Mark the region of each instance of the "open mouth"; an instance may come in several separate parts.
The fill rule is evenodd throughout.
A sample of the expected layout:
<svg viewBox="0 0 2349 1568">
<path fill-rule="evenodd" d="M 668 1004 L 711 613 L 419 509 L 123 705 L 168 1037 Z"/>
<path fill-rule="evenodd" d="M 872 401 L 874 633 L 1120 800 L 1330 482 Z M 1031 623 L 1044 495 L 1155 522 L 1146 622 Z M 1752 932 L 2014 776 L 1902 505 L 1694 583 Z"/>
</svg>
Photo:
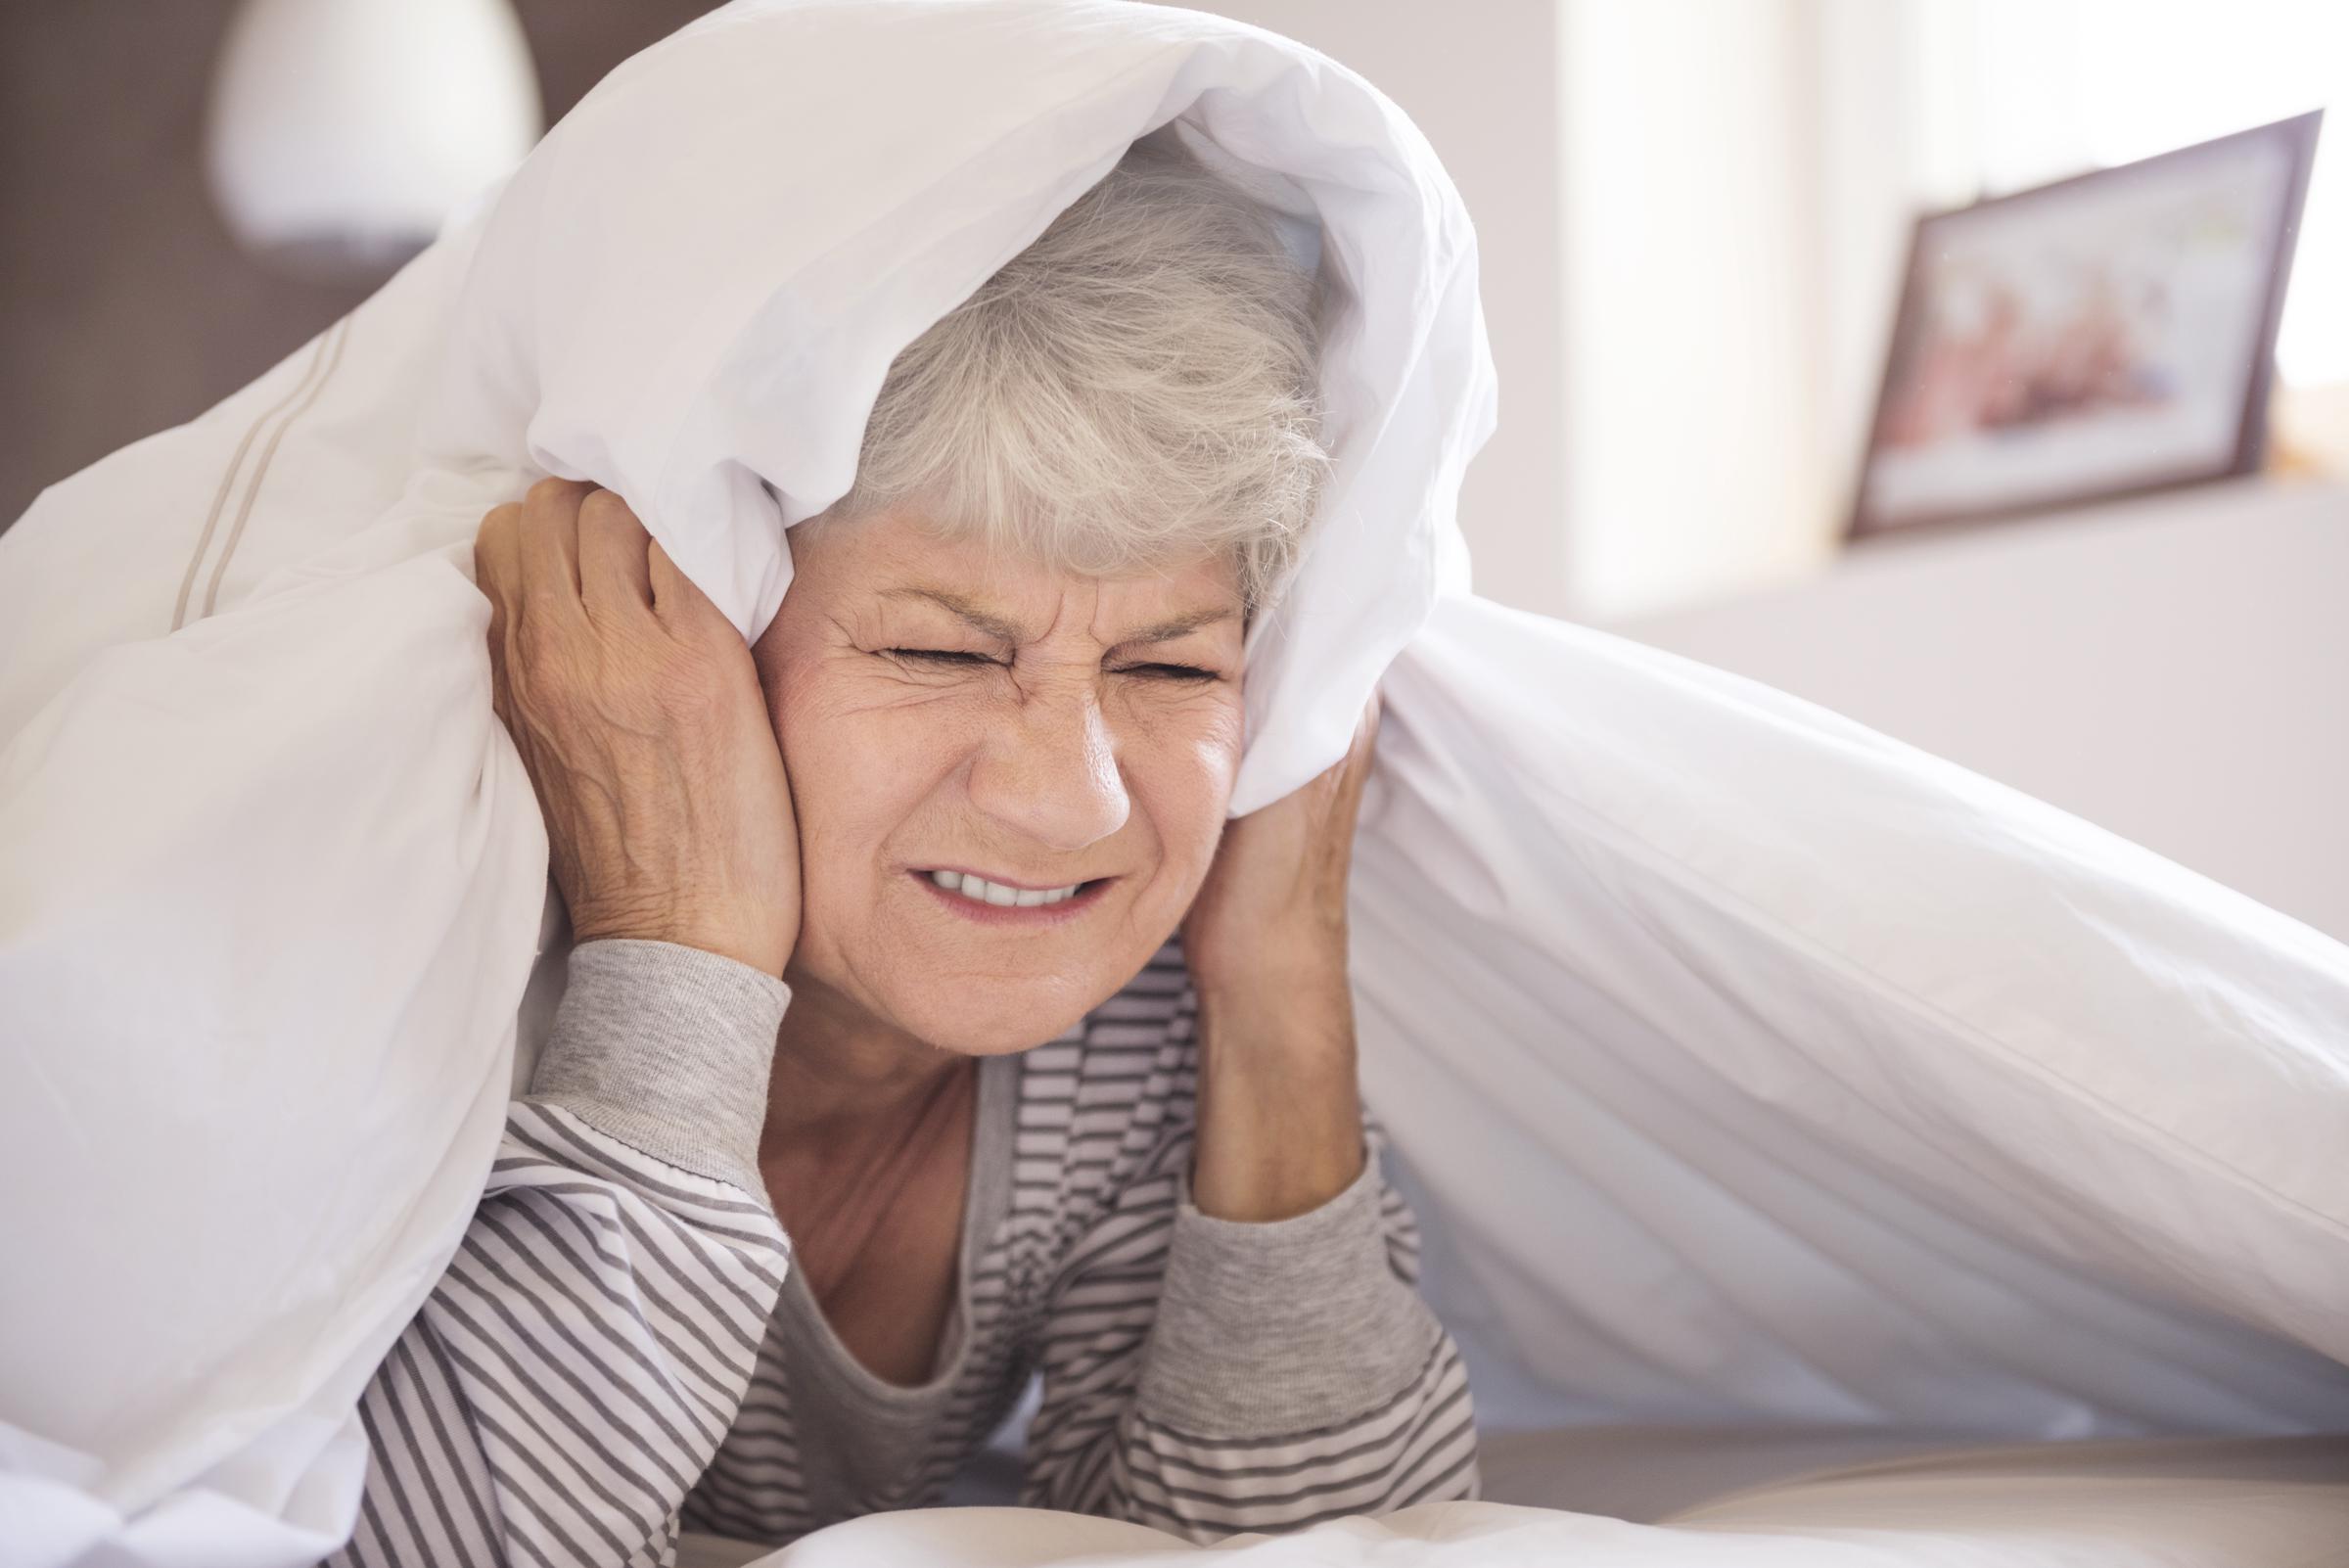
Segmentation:
<svg viewBox="0 0 2349 1568">
<path fill-rule="evenodd" d="M 948 868 L 920 869 L 909 873 L 944 904 L 958 913 L 985 920 L 1048 921 L 1069 917 L 1093 903 L 1114 877 L 1097 878 L 1053 888 L 1036 888 L 990 880 L 972 872 Z"/>
</svg>

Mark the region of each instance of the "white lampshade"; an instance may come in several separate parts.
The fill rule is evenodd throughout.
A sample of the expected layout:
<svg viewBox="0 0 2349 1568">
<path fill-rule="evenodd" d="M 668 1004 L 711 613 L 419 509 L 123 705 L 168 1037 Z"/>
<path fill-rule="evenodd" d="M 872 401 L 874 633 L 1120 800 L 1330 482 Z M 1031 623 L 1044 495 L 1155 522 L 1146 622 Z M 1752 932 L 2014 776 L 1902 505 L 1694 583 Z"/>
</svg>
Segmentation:
<svg viewBox="0 0 2349 1568">
<path fill-rule="evenodd" d="M 525 36 L 507 0 L 244 0 L 230 22 L 216 69 L 206 146 L 207 179 L 228 229 L 245 248 L 282 269 L 312 276 L 359 277 L 387 270 L 431 242 L 448 216 L 519 163 L 543 130 L 542 107 Z"/>
</svg>

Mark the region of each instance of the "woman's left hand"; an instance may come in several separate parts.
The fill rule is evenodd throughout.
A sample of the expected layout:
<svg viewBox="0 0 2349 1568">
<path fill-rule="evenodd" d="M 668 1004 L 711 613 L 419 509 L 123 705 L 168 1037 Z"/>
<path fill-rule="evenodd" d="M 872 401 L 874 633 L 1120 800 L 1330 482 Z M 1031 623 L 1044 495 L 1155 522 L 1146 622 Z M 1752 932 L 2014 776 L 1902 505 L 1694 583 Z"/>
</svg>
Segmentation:
<svg viewBox="0 0 2349 1568">
<path fill-rule="evenodd" d="M 1181 927 L 1184 955 L 1199 992 L 1271 998 L 1287 986 L 1325 979 L 1332 969 L 1343 975 L 1347 952 L 1347 899 L 1353 841 L 1360 801 L 1374 753 L 1380 699 L 1375 689 L 1359 717 L 1351 747 L 1340 761 L 1283 799 L 1226 824 L 1213 864 Z"/>
<path fill-rule="evenodd" d="M 1226 825 L 1216 858 L 1182 927 L 1183 949 L 1199 1003 L 1201 1049 L 1193 1201 L 1207 1215 L 1234 1221 L 1269 1222 L 1310 1212 L 1345 1190 L 1361 1173 L 1363 1158 L 1348 959 L 1347 895 L 1355 828 L 1374 751 L 1380 700 L 1373 692 L 1345 758 L 1289 796 Z"/>
</svg>

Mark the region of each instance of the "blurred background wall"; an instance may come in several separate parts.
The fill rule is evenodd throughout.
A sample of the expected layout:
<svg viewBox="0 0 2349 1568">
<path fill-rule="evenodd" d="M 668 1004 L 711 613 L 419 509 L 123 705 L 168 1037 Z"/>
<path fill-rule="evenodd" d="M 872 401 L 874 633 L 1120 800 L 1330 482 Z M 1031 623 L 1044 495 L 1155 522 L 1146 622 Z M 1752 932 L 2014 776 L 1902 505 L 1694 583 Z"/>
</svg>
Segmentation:
<svg viewBox="0 0 2349 1568">
<path fill-rule="evenodd" d="M 305 281 L 260 266 L 233 242 L 207 193 L 200 154 L 213 69 L 234 0 L 9 0 L 0 7 L 0 520 L 14 522 L 42 487 L 133 439 L 187 420 L 290 353 L 372 293 L 379 279 L 338 284 Z M 619 61 L 710 7 L 701 0 L 517 0 L 550 123 Z"/>
<path fill-rule="evenodd" d="M 1645 614 L 1814 576 L 1837 555 L 1883 364 L 1911 227 L 1915 215 L 2136 160 L 2336 103 L 2320 146 L 2279 346 L 2287 435 L 2323 413 L 2328 391 L 2349 383 L 2349 4 L 2327 0 L 1560 0 L 1560 87 L 1563 109 L 1568 492 L 1565 514 L 1575 538 L 1567 603 L 1596 617 Z"/>
</svg>

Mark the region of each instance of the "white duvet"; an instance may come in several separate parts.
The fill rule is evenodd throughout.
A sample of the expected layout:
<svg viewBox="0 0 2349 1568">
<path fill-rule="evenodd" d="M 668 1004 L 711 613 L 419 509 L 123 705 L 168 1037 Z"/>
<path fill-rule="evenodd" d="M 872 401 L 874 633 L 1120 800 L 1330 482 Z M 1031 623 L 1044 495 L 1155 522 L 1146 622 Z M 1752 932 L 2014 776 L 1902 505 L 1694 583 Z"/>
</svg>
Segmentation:
<svg viewBox="0 0 2349 1568">
<path fill-rule="evenodd" d="M 1263 806 L 1336 759 L 1373 680 L 1388 714 L 1358 853 L 1355 960 L 1367 1083 L 1430 1236 L 1430 1293 L 1470 1351 L 1484 1409 L 1529 1421 L 1911 1423 L 1993 1438 L 2349 1429 L 2349 948 L 2089 825 L 1768 689 L 1591 631 L 1472 598 L 1452 505 L 1497 411 L 1469 219 L 1436 157 L 1403 114 L 1361 78 L 1292 41 L 1200 13 L 1082 0 L 732 4 L 622 66 L 556 128 L 500 193 L 346 319 L 218 408 L 54 485 L 0 541 L 0 1533 L 23 1562 L 304 1562 L 344 1538 L 364 1469 L 354 1398 L 455 1247 L 560 971 L 533 794 L 488 704 L 484 604 L 467 576 L 480 514 L 549 471 L 613 486 L 749 636 L 764 627 L 789 581 L 786 530 L 847 490 L 863 420 L 891 359 L 1161 123 L 1279 208 L 1335 285 L 1322 372 L 1338 464 L 1294 598 L 1251 638 L 1248 749 L 1234 809 Z"/>
</svg>

